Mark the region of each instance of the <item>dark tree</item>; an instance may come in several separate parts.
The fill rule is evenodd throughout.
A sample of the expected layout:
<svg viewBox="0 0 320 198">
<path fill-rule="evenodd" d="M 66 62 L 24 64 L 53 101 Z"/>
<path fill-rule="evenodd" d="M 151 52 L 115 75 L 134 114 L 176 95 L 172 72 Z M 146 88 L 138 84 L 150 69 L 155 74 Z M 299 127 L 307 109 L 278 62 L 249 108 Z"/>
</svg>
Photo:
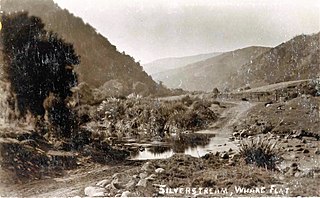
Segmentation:
<svg viewBox="0 0 320 198">
<path fill-rule="evenodd" d="M 69 124 L 72 114 L 66 105 L 66 98 L 72 95 L 71 88 L 77 85 L 77 77 L 72 66 L 80 63 L 79 57 L 75 52 L 73 45 L 65 42 L 56 34 L 46 31 L 40 18 L 32 16 L 30 18 L 26 12 L 14 13 L 16 14 L 3 15 L 1 20 L 3 25 L 1 33 L 5 64 L 4 70 L 6 79 L 11 83 L 11 91 L 15 94 L 19 112 L 23 118 L 28 110 L 35 116 L 44 117 L 45 113 L 45 109 L 43 103 L 50 93 L 54 94 L 56 101 L 49 109 L 49 117 L 52 124 L 57 125 L 60 132 L 65 136 L 69 136 L 71 131 Z"/>
</svg>

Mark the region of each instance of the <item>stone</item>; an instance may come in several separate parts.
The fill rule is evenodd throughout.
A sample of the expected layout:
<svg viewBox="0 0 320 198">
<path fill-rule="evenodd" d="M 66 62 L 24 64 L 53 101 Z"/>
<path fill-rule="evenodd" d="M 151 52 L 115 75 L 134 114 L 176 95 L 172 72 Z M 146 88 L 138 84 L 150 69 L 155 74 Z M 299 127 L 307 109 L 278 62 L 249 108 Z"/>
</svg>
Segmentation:
<svg viewBox="0 0 320 198">
<path fill-rule="evenodd" d="M 133 194 L 129 191 L 124 191 L 121 195 L 121 197 L 131 197 L 132 195 Z"/>
<path fill-rule="evenodd" d="M 241 134 L 239 132 L 235 132 L 232 134 L 234 137 L 237 137 Z"/>
<path fill-rule="evenodd" d="M 148 172 L 150 172 L 152 170 L 151 165 L 151 163 L 150 162 L 146 162 L 141 168 L 141 171 Z"/>
<path fill-rule="evenodd" d="M 139 180 L 138 184 L 135 186 L 140 187 L 145 187 L 143 188 L 147 187 L 147 180 L 146 179 L 143 179 Z"/>
<path fill-rule="evenodd" d="M 136 182 L 133 180 L 131 180 L 125 185 L 126 189 L 131 189 L 131 188 L 135 187 Z"/>
<path fill-rule="evenodd" d="M 89 186 L 90 187 L 86 187 L 84 190 L 85 195 L 91 197 L 105 196 L 106 189 L 105 188 L 97 187 Z"/>
<path fill-rule="evenodd" d="M 287 176 L 294 176 L 299 174 L 299 172 L 298 174 L 299 170 L 295 168 L 289 168 L 289 170 L 284 174 Z"/>
<path fill-rule="evenodd" d="M 105 193 L 103 192 L 96 192 L 98 193 L 94 193 L 94 194 L 90 196 L 93 197 L 104 197 L 105 195 Z"/>
<path fill-rule="evenodd" d="M 162 168 L 157 168 L 155 171 L 155 173 L 160 174 L 164 172 L 165 170 Z"/>
<path fill-rule="evenodd" d="M 151 181 L 155 180 L 156 175 L 154 174 L 152 174 L 146 178 L 147 181 Z"/>
<path fill-rule="evenodd" d="M 149 175 L 147 173 L 143 172 L 139 174 L 140 179 L 143 179 L 147 177 Z"/>
<path fill-rule="evenodd" d="M 229 154 L 227 153 L 223 153 L 219 156 L 223 159 L 228 159 L 229 158 Z"/>
<path fill-rule="evenodd" d="M 317 148 L 314 153 L 317 155 L 320 155 L 320 149 L 318 148 Z"/>
<path fill-rule="evenodd" d="M 110 183 L 111 181 L 107 179 L 106 179 L 99 181 L 96 185 L 100 187 L 104 187 Z"/>
<path fill-rule="evenodd" d="M 124 187 L 122 182 L 119 182 L 119 180 L 117 178 L 115 179 L 110 183 L 112 184 L 114 188 L 119 189 L 123 189 Z"/>
<path fill-rule="evenodd" d="M 299 148 L 295 151 L 303 151 L 305 149 L 301 148 Z"/>
<path fill-rule="evenodd" d="M 292 152 L 294 150 L 291 148 L 287 148 L 288 153 L 289 152 Z"/>
<path fill-rule="evenodd" d="M 303 152 L 304 153 L 308 153 L 311 152 L 307 149 L 304 149 Z"/>
<path fill-rule="evenodd" d="M 113 180 L 114 178 L 118 178 L 120 175 L 120 173 L 116 173 L 112 176 Z"/>
</svg>

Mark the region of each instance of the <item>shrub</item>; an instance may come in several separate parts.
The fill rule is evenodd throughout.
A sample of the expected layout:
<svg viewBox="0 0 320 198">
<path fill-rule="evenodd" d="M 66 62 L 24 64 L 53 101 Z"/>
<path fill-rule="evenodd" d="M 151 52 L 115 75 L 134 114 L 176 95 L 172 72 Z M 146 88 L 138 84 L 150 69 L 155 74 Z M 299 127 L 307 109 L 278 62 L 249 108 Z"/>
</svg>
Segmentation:
<svg viewBox="0 0 320 198">
<path fill-rule="evenodd" d="M 260 138 L 256 139 L 251 139 L 251 141 L 243 142 L 241 144 L 239 149 L 240 151 L 240 156 L 244 159 L 247 164 L 253 164 L 259 167 L 263 167 L 267 169 L 274 170 L 276 169 L 276 165 L 281 161 L 282 157 L 281 158 L 281 153 L 276 147 L 276 142 L 270 142 L 269 140 L 265 139 L 261 140 Z"/>
<path fill-rule="evenodd" d="M 80 63 L 79 56 L 75 54 L 74 48 L 72 44 L 64 42 L 58 35 L 51 32 L 46 31 L 40 18 L 32 16 L 30 18 L 26 12 L 19 12 L 12 14 L 6 14 L 2 15 L 3 28 L 1 34 L 3 45 L 3 52 L 5 64 L 4 71 L 6 79 L 10 84 L 11 93 L 14 93 L 20 115 L 20 117 L 24 117 L 28 111 L 36 117 L 40 116 L 42 121 L 46 112 L 43 104 L 46 98 L 51 94 L 55 95 L 56 101 L 55 106 L 48 107 L 52 124 L 63 131 L 62 135 L 70 137 L 72 120 L 71 112 L 67 106 L 67 98 L 72 95 L 71 88 L 77 85 L 77 77 L 72 66 Z"/>
</svg>

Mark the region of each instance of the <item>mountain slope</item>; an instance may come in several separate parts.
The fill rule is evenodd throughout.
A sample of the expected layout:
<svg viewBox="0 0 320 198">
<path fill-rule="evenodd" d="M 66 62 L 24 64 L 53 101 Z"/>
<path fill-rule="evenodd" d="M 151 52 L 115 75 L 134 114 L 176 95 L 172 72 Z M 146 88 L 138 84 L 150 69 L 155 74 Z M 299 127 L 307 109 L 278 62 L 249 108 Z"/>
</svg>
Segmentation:
<svg viewBox="0 0 320 198">
<path fill-rule="evenodd" d="M 247 85 L 254 87 L 281 82 L 314 78 L 320 75 L 320 33 L 310 35 L 303 35 L 297 36 L 292 39 L 273 48 L 269 51 L 251 62 L 245 65 L 237 72 L 231 76 L 230 85 L 233 88 L 238 88 Z"/>
<path fill-rule="evenodd" d="M 81 57 L 81 64 L 77 67 L 77 71 L 80 81 L 84 81 L 93 87 L 97 87 L 101 86 L 106 82 L 112 80 L 116 80 L 120 82 L 131 92 L 134 84 L 140 82 L 146 85 L 147 89 L 151 92 L 155 92 L 157 86 L 150 76 L 145 73 L 139 63 L 135 62 L 133 58 L 123 53 L 118 52 L 115 46 L 110 43 L 107 39 L 100 34 L 96 32 L 96 30 L 88 24 L 85 24 L 82 19 L 73 15 L 66 10 L 60 8 L 51 0 L 1 0 L 1 9 L 5 12 L 22 11 L 20 10 L 28 11 L 30 16 L 32 15 L 40 17 L 46 25 L 45 27 L 47 30 L 51 30 L 57 33 L 67 41 L 73 43 L 76 51 Z"/>
<path fill-rule="evenodd" d="M 188 65 L 184 67 L 163 72 L 153 75 L 153 78 L 163 82 L 163 84 L 171 88 L 181 88 L 192 91 L 198 90 L 207 91 L 211 91 L 214 87 L 223 88 L 223 83 L 229 80 L 228 78 L 231 73 L 237 71 L 241 65 L 245 64 L 254 59 L 269 49 L 265 47 L 250 47 L 228 52 L 227 52 L 215 57 L 211 58 L 192 64 Z"/>
<path fill-rule="evenodd" d="M 174 69 L 185 66 L 189 64 L 204 60 L 209 58 L 214 57 L 221 54 L 222 53 L 216 52 L 215 53 L 201 54 L 192 56 L 180 57 L 174 57 L 159 59 L 143 65 L 144 70 L 149 74 L 155 74 L 161 72 L 163 72 L 167 70 Z"/>
</svg>

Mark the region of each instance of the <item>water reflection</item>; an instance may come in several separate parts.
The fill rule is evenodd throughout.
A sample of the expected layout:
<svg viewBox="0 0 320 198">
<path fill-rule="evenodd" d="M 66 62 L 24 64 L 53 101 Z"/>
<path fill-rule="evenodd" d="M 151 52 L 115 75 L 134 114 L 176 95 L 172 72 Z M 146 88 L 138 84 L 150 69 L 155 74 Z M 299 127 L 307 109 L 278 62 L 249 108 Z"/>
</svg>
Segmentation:
<svg viewBox="0 0 320 198">
<path fill-rule="evenodd" d="M 210 152 L 221 151 L 237 147 L 233 143 L 229 142 L 228 138 L 224 137 L 218 137 L 213 134 L 193 133 L 187 134 L 182 134 L 167 141 L 160 144 L 150 145 L 146 148 L 142 150 L 135 152 L 131 152 L 131 159 L 134 160 L 157 159 L 169 158 L 176 153 L 183 153 L 191 155 L 195 157 L 200 157 Z"/>
<path fill-rule="evenodd" d="M 170 146 L 153 146 L 149 148 L 148 147 L 148 152 L 150 152 L 155 155 L 157 155 L 165 153 L 171 150 L 172 150 Z"/>
</svg>

